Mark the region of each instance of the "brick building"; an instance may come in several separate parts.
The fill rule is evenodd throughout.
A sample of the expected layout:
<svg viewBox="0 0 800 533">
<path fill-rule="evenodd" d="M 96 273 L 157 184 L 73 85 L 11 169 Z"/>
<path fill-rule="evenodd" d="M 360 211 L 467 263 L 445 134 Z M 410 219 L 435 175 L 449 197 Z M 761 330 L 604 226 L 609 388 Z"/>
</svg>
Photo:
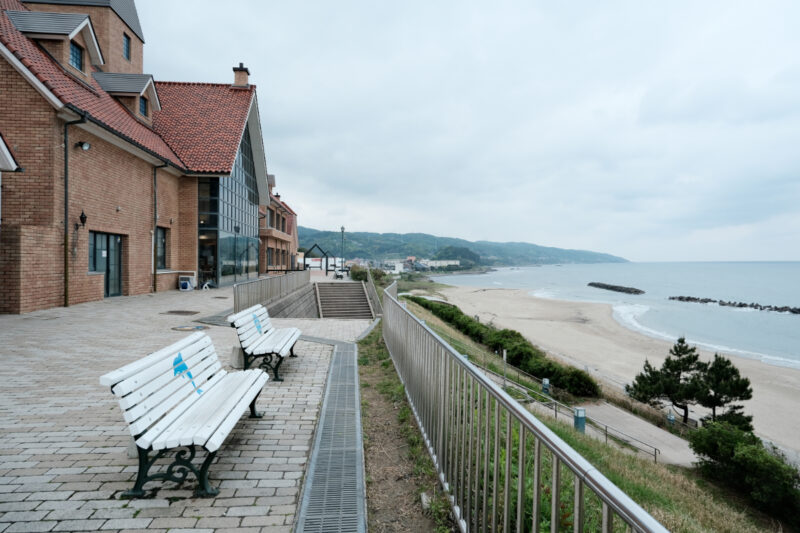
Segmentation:
<svg viewBox="0 0 800 533">
<path fill-rule="evenodd" d="M 300 268 L 297 256 L 298 243 L 297 228 L 297 215 L 286 203 L 281 200 L 280 194 L 272 194 L 270 186 L 270 205 L 261 207 L 260 237 L 261 241 L 261 257 L 260 264 L 262 273 L 271 271 L 294 270 Z"/>
<path fill-rule="evenodd" d="M 176 288 L 179 274 L 195 274 L 200 285 L 220 286 L 256 277 L 266 264 L 259 265 L 260 243 L 259 205 L 267 209 L 274 180 L 268 177 L 255 86 L 249 84 L 249 72 L 242 64 L 234 68 L 233 84 L 161 83 L 142 71 L 144 38 L 133 0 L 0 0 L 0 253 L 0 313 L 17 313 L 123 295 L 131 295 Z"/>
</svg>

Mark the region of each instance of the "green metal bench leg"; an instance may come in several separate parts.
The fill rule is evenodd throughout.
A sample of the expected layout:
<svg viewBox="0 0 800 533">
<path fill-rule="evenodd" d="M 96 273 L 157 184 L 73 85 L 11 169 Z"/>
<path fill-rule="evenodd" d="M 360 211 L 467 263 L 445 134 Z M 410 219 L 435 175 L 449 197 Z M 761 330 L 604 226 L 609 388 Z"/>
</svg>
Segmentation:
<svg viewBox="0 0 800 533">
<path fill-rule="evenodd" d="M 198 487 L 195 494 L 199 497 L 212 497 L 218 494 L 219 490 L 211 486 L 208 477 L 208 470 L 217 452 L 210 452 L 199 470 L 191 463 L 196 454 L 195 446 L 190 445 L 187 450 L 178 450 L 174 460 L 164 472 L 160 472 L 149 476 L 148 472 L 155 462 L 166 454 L 170 450 L 160 450 L 150 457 L 150 450 L 142 448 L 137 446 L 139 465 L 137 476 L 133 489 L 123 493 L 122 498 L 141 498 L 145 496 L 144 486 L 148 481 L 159 480 L 166 480 L 180 484 L 184 482 L 190 472 L 194 474 L 198 481 Z"/>
<path fill-rule="evenodd" d="M 260 413 L 256 411 L 256 401 L 260 395 L 260 391 L 259 393 L 250 404 L 250 418 L 262 418 L 264 413 Z"/>
<path fill-rule="evenodd" d="M 198 478 L 198 487 L 195 493 L 196 496 L 202 498 L 213 497 L 219 494 L 219 489 L 211 486 L 208 477 L 208 470 L 216 455 L 217 451 L 209 452 L 205 460 L 202 464 L 199 473 L 195 472 Z"/>
<path fill-rule="evenodd" d="M 298 356 L 295 354 L 294 353 L 294 345 L 292 345 L 292 347 L 290 349 L 290 357 L 295 358 Z"/>
<path fill-rule="evenodd" d="M 144 497 L 145 493 L 143 489 L 144 484 L 149 480 L 147 476 L 150 467 L 160 455 L 158 453 L 151 462 L 148 457 L 149 451 L 146 449 L 137 446 L 138 458 L 138 466 L 137 477 L 133 489 L 126 491 L 122 494 L 122 498 L 139 498 Z"/>
<path fill-rule="evenodd" d="M 267 373 L 271 370 L 274 376 L 273 381 L 280 382 L 284 381 L 280 376 L 278 370 L 284 359 L 277 354 L 269 354 L 250 356 L 252 355 L 245 354 L 245 358 L 244 360 L 245 364 L 244 369 L 248 369 L 253 362 L 258 358 L 262 358 L 261 362 L 258 366 Z M 273 359 L 277 359 L 277 363 L 272 364 Z"/>
</svg>

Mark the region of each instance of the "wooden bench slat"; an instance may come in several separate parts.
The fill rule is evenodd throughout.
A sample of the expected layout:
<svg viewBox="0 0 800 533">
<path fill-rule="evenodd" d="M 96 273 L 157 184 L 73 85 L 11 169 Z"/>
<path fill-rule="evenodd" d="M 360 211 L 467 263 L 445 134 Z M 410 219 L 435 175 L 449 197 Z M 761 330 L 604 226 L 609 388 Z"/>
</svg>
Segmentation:
<svg viewBox="0 0 800 533">
<path fill-rule="evenodd" d="M 197 430 L 205 419 L 212 416 L 215 409 L 226 401 L 232 389 L 242 382 L 244 377 L 242 371 L 228 375 L 209 393 L 197 401 L 181 414 L 181 416 L 172 423 L 167 431 L 154 440 L 153 449 L 171 448 L 181 445 L 181 439 L 185 440 L 188 433 L 188 440 L 187 444 L 191 444 L 193 432 Z"/>
<path fill-rule="evenodd" d="M 124 396 L 144 385 L 148 382 L 165 373 L 172 369 L 177 354 L 181 354 L 185 365 L 195 355 L 211 344 L 211 340 L 207 336 L 192 344 L 176 350 L 167 353 L 166 356 L 160 358 L 131 376 L 118 383 L 112 388 L 112 392 L 118 396 Z"/>
<path fill-rule="evenodd" d="M 221 369 L 221 363 L 215 358 L 206 358 L 207 366 L 201 368 L 195 367 L 196 372 L 200 372 L 192 382 L 187 380 L 173 380 L 169 385 L 162 388 L 135 406 L 124 413 L 125 420 L 130 423 L 135 421 L 150 412 L 158 408 L 161 403 L 168 400 L 175 392 L 180 390 L 179 396 L 183 397 L 187 394 L 194 393 L 195 395 L 198 389 L 204 392 L 208 378 Z"/>
<path fill-rule="evenodd" d="M 151 395 L 160 391 L 161 388 L 169 386 L 170 382 L 174 381 L 178 382 L 177 377 L 174 372 L 163 372 L 157 377 L 140 388 L 133 391 L 119 399 L 120 406 L 125 410 L 130 409 L 146 399 Z M 193 365 L 190 371 L 193 376 L 200 373 L 217 359 L 213 346 L 208 346 L 193 356 L 199 358 L 197 363 Z"/>
<path fill-rule="evenodd" d="M 260 376 L 263 376 L 263 372 L 257 372 L 245 371 L 246 376 L 231 392 L 227 397 L 224 403 L 218 406 L 217 410 L 204 420 L 200 426 L 196 428 L 191 440 L 187 444 L 193 443 L 198 444 L 202 442 L 205 445 L 212 434 L 223 424 L 225 420 L 232 417 L 236 423 L 255 395 L 247 399 L 251 387 L 259 381 Z"/>
<path fill-rule="evenodd" d="M 260 303 L 252 306 L 237 313 L 228 316 L 226 320 L 231 323 L 235 322 L 245 316 L 247 316 L 263 307 Z"/>
<path fill-rule="evenodd" d="M 254 316 L 258 319 L 262 326 L 271 326 L 268 314 L 263 306 L 259 306 L 261 307 L 246 314 L 241 314 L 241 316 L 235 320 L 230 321 L 237 328 L 244 326 L 255 325 Z"/>
<path fill-rule="evenodd" d="M 299 333 L 290 329 L 284 329 L 282 330 L 274 330 L 276 333 L 258 343 L 251 348 L 251 353 L 258 355 L 269 353 L 279 353 L 288 342 L 294 337 L 295 341 L 299 337 Z M 284 356 L 288 351 L 288 347 L 284 352 L 281 356 Z"/>
<path fill-rule="evenodd" d="M 218 449 L 224 441 L 227 436 L 240 418 L 231 416 L 225 419 L 222 423 L 206 442 L 205 446 L 208 450 L 213 451 Z M 267 374 L 261 374 L 239 402 L 243 411 L 248 406 L 267 382 L 268 378 Z"/>
<path fill-rule="evenodd" d="M 131 426 L 131 431 L 134 436 L 143 434 L 136 442 L 148 443 L 146 445 L 142 444 L 143 447 L 149 447 L 154 440 L 162 433 L 169 428 L 171 424 L 196 402 L 196 395 L 192 389 L 191 394 L 187 394 L 184 399 L 180 394 L 180 391 L 176 393 L 166 402 L 162 403 L 157 411 L 152 411 L 147 416 L 156 415 L 145 421 L 141 420 Z M 223 369 L 213 375 L 204 385 L 204 394 L 210 393 L 214 388 L 227 374 Z M 176 404 L 171 403 L 175 400 Z M 171 405 L 168 407 L 168 401 Z"/>
<path fill-rule="evenodd" d="M 188 346 L 207 336 L 201 332 L 196 332 L 173 344 L 150 354 L 145 357 L 120 368 L 104 375 L 100 377 L 100 384 L 106 386 L 112 386 L 146 368 L 150 366 L 159 360 Z"/>
</svg>

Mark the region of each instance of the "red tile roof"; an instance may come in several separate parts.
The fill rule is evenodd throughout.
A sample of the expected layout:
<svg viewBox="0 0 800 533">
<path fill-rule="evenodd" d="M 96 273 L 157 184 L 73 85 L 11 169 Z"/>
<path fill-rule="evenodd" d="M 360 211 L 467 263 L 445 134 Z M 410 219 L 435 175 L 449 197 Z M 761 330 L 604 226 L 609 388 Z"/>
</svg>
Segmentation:
<svg viewBox="0 0 800 533">
<path fill-rule="evenodd" d="M 224 84 L 156 82 L 156 87 L 162 107 L 162 111 L 154 113 L 153 126 L 191 171 L 207 173 L 231 173 L 255 91 L 255 85 L 248 88 L 237 88 Z"/>
<path fill-rule="evenodd" d="M 16 28 L 5 14 L 5 10 L 29 10 L 17 0 L 0 0 L 0 42 L 14 54 L 26 68 L 30 70 L 61 102 L 86 113 L 91 120 L 113 131 L 131 142 L 180 168 L 184 168 L 182 162 L 161 137 L 144 124 L 138 121 L 124 106 L 111 96 L 103 91 L 95 80 L 91 79 L 91 85 L 81 82 L 70 74 L 42 49 L 20 32 Z"/>
<path fill-rule="evenodd" d="M 183 171 L 227 174 L 231 172 L 240 141 L 248 116 L 255 87 L 233 89 L 230 85 L 162 82 L 156 83 L 162 110 L 153 114 L 153 129 L 140 121 L 122 104 L 102 89 L 96 80 L 92 79 L 90 83 L 79 81 L 46 52 L 17 29 L 5 14 L 6 10 L 29 10 L 17 0 L 0 0 L 0 43 L 11 51 L 24 66 L 67 107 L 87 115 L 87 119 L 98 124 Z"/>
</svg>

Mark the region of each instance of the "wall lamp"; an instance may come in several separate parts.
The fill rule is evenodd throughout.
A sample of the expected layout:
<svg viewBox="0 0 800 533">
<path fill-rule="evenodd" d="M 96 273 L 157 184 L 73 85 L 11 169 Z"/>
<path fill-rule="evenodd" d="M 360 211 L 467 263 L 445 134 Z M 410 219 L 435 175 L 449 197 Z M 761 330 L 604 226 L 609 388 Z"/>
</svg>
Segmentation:
<svg viewBox="0 0 800 533">
<path fill-rule="evenodd" d="M 85 227 L 86 222 L 88 217 L 87 216 L 83 210 L 82 211 L 80 217 L 79 215 L 80 224 L 76 223 L 75 224 L 75 230 L 77 230 L 80 228 Z"/>
<path fill-rule="evenodd" d="M 90 142 L 80 141 L 75 144 L 75 147 L 82 149 L 84 151 L 88 151 L 91 147 Z"/>
</svg>

